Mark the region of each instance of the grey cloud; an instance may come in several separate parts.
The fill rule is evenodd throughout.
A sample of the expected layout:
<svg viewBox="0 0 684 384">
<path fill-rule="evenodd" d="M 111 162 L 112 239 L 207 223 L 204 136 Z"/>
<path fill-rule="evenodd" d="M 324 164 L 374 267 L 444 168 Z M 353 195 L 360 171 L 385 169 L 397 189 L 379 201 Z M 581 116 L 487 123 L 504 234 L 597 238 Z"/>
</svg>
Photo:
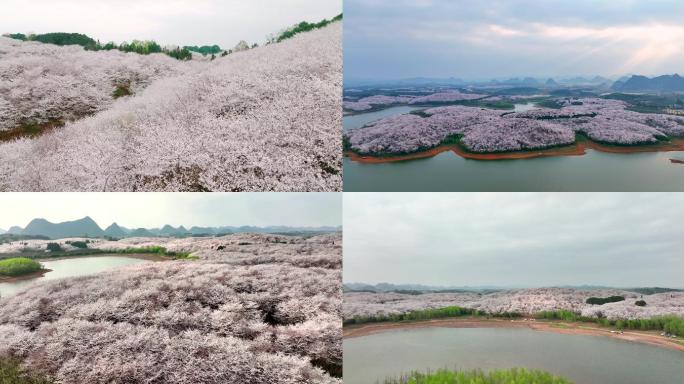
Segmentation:
<svg viewBox="0 0 684 384">
<path fill-rule="evenodd" d="M 643 285 L 682 285 L 678 271 L 684 270 L 684 241 L 679 223 L 684 211 L 684 195 L 674 194 L 454 194 L 347 194 L 344 199 L 345 251 L 345 281 L 416 283 L 439 285 L 499 285 L 530 286 L 576 284 L 592 284 L 622 286 Z"/>
</svg>

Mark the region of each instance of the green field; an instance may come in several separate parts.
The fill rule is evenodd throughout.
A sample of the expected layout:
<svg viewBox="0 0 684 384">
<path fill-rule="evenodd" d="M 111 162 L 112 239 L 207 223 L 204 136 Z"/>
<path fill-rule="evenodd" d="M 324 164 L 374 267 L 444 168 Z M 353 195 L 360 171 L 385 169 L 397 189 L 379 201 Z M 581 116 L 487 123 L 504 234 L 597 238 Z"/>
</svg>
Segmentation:
<svg viewBox="0 0 684 384">
<path fill-rule="evenodd" d="M 413 372 L 403 377 L 398 378 L 386 379 L 383 384 L 521 384 L 526 383 L 533 384 L 572 384 L 572 382 L 564 378 L 545 372 L 537 370 L 529 370 L 522 368 L 514 368 L 505 370 L 496 370 L 485 372 L 479 370 L 471 371 L 464 371 L 440 370 L 430 373 Z"/>
</svg>

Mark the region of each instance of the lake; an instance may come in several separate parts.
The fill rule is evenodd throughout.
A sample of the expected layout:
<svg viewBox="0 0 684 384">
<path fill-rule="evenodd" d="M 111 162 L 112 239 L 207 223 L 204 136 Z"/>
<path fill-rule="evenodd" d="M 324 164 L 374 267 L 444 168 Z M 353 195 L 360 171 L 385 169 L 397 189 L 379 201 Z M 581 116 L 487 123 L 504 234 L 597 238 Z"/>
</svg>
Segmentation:
<svg viewBox="0 0 684 384">
<path fill-rule="evenodd" d="M 657 347 L 602 337 L 560 334 L 523 329 L 489 328 L 425 328 L 409 330 L 394 331 L 344 340 L 344 384 L 366 384 L 380 382 L 390 376 L 396 376 L 409 371 L 445 368 L 454 369 L 500 369 L 518 367 L 544 370 L 570 379 L 576 384 L 672 384 L 681 382 L 684 375 L 684 353 Z"/>
<path fill-rule="evenodd" d="M 81 257 L 74 258 L 52 260 L 48 259 L 38 260 L 45 268 L 53 270 L 40 277 L 10 282 L 0 283 L 0 297 L 4 297 L 16 294 L 18 292 L 41 282 L 70 277 L 82 276 L 96 274 L 101 272 L 126 266 L 149 262 L 150 260 L 139 258 L 123 256 L 111 256 Z"/>
<path fill-rule="evenodd" d="M 671 158 L 684 160 L 684 152 L 662 152 L 615 154 L 588 149 L 585 156 L 565 156 L 493 161 L 465 159 L 450 151 L 429 158 L 390 163 L 372 164 L 362 164 L 344 157 L 344 191 L 582 191 L 684 191 L 684 164 L 670 163 Z M 344 117 L 345 130 L 360 127 L 370 122 L 381 118 L 410 112 L 417 107 L 399 106 L 376 112 Z M 535 103 L 515 104 L 515 111 L 523 111 L 535 108 Z"/>
</svg>

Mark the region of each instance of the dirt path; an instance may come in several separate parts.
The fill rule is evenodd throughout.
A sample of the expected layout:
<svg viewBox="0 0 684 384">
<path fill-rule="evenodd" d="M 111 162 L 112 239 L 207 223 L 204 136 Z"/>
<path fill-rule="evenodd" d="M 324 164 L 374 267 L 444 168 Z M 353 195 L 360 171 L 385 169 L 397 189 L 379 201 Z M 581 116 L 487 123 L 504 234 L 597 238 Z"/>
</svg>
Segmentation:
<svg viewBox="0 0 684 384">
<path fill-rule="evenodd" d="M 678 343 L 676 339 L 672 339 L 660 336 L 660 332 L 652 331 L 626 331 L 622 333 L 608 328 L 602 328 L 589 323 L 577 323 L 557 321 L 534 321 L 491 319 L 477 319 L 468 318 L 464 319 L 446 319 L 415 322 L 387 323 L 379 323 L 356 326 L 351 326 L 343 328 L 343 339 L 367 336 L 384 332 L 406 329 L 413 329 L 434 327 L 455 328 L 521 328 L 565 334 L 578 335 L 602 336 L 626 341 L 642 343 L 684 352 L 684 344 Z"/>
<path fill-rule="evenodd" d="M 589 140 L 583 140 L 571 145 L 556 148 L 515 152 L 493 153 L 479 153 L 467 152 L 457 145 L 442 145 L 429 150 L 407 155 L 380 157 L 361 155 L 348 151 L 343 154 L 353 161 L 361 163 L 371 164 L 397 162 L 432 157 L 444 152 L 451 151 L 460 156 L 467 159 L 480 160 L 500 160 L 523 159 L 557 156 L 580 156 L 585 155 L 588 149 L 610 153 L 632 153 L 684 151 L 684 140 L 678 139 L 667 144 L 635 146 L 615 146 L 602 144 Z"/>
</svg>

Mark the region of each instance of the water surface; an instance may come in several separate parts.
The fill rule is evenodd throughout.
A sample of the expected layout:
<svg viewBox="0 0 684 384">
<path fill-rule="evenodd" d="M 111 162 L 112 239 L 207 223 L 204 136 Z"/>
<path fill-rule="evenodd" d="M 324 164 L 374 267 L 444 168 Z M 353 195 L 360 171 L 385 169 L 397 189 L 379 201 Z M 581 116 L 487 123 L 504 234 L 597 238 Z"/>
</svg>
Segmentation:
<svg viewBox="0 0 684 384">
<path fill-rule="evenodd" d="M 524 329 L 484 328 L 459 329 L 455 328 L 425 328 L 389 332 L 344 340 L 344 384 L 366 384 L 380 382 L 390 376 L 397 376 L 408 371 L 445 368 L 456 369 L 501 369 L 519 367 L 544 370 L 567 378 L 578 384 L 672 384 L 684 382 L 684 353 L 657 347 L 596 336 L 570 335 Z"/>
<path fill-rule="evenodd" d="M 131 257 L 116 256 L 79 257 L 75 258 L 51 260 L 47 259 L 42 260 L 38 260 L 46 268 L 52 270 L 41 277 L 32 278 L 18 281 L 0 283 L 0 297 L 4 297 L 16 294 L 18 292 L 41 282 L 71 277 L 91 275 L 108 270 L 114 269 L 125 266 L 148 262 L 149 260 Z"/>
<path fill-rule="evenodd" d="M 684 152 L 662 152 L 615 154 L 596 151 L 589 149 L 584 156 L 564 156 L 492 161 L 465 159 L 450 151 L 429 158 L 381 164 L 361 164 L 344 157 L 344 191 L 350 191 L 684 191 L 684 164 L 670 163 L 671 158 L 684 159 Z"/>
</svg>

